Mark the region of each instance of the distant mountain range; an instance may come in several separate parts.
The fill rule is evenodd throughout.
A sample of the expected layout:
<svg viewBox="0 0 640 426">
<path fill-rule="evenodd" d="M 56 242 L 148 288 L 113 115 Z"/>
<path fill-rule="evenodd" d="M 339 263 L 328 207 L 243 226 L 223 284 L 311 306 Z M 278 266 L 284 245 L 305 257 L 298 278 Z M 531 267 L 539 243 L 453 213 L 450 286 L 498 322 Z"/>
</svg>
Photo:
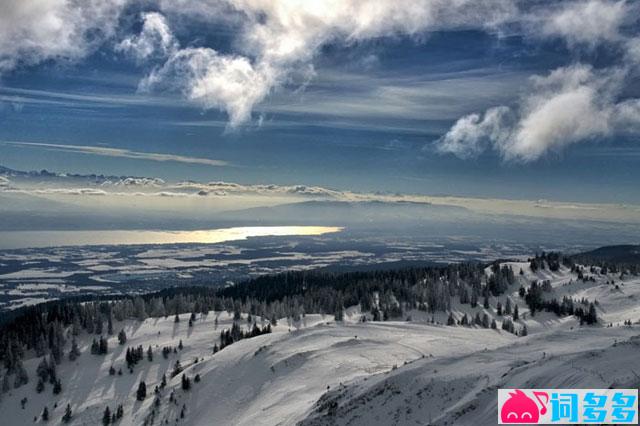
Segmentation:
<svg viewBox="0 0 640 426">
<path fill-rule="evenodd" d="M 27 179 L 32 178 L 41 178 L 77 180 L 84 180 L 99 183 L 109 181 L 119 181 L 129 179 L 151 179 L 160 181 L 159 179 L 130 176 L 124 176 L 88 174 L 58 173 L 49 171 L 45 169 L 38 171 L 22 171 L 9 168 L 0 165 L 0 176 L 4 176 L 10 178 L 23 178 Z"/>
<path fill-rule="evenodd" d="M 640 245 L 614 245 L 601 247 L 594 250 L 578 254 L 572 257 L 577 260 L 578 260 L 582 263 L 599 262 L 630 263 L 635 263 L 640 262 Z"/>
</svg>

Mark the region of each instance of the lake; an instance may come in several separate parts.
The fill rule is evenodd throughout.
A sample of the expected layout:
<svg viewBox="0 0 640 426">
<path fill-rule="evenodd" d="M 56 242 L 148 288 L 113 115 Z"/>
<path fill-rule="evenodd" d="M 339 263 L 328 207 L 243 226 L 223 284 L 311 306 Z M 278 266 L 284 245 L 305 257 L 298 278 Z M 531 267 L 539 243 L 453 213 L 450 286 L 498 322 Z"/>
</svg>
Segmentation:
<svg viewBox="0 0 640 426">
<path fill-rule="evenodd" d="M 12 231 L 0 232 L 0 249 L 12 249 L 41 247 L 96 245 L 128 245 L 151 244 L 207 243 L 211 244 L 231 241 L 242 240 L 253 237 L 278 236 L 315 236 L 342 231 L 342 227 L 316 226 L 255 226 L 253 227 L 238 227 L 204 230 L 176 231 L 146 230 L 106 230 L 84 231 Z"/>
</svg>

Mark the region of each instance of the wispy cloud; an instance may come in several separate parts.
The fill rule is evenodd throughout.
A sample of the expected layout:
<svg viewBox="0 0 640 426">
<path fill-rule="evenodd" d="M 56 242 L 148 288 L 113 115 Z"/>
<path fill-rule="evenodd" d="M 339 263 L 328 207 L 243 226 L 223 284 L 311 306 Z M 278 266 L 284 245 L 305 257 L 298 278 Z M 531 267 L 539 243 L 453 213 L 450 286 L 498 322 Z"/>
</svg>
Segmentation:
<svg viewBox="0 0 640 426">
<path fill-rule="evenodd" d="M 0 100 L 9 102 L 52 105 L 72 107 L 102 107 L 107 108 L 133 106 L 160 106 L 173 108 L 183 106 L 189 106 L 183 100 L 172 97 L 155 96 L 132 93 L 115 95 L 111 94 L 84 94 L 80 93 L 33 89 L 28 89 L 16 87 L 0 86 Z"/>
<path fill-rule="evenodd" d="M 156 153 L 133 151 L 125 149 L 90 146 L 41 143 L 14 141 L 0 141 L 1 144 L 23 147 L 44 148 L 44 149 L 110 157 L 127 158 L 152 161 L 165 162 L 175 162 L 213 166 L 226 166 L 230 164 L 225 161 L 199 157 L 194 157 L 171 154 Z"/>
</svg>

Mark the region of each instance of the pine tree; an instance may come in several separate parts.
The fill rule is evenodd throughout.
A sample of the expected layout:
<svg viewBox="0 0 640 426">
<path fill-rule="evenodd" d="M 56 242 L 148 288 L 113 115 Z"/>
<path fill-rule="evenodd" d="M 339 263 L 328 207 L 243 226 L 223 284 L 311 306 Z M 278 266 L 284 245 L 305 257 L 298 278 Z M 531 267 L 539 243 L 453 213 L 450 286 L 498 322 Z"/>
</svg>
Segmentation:
<svg viewBox="0 0 640 426">
<path fill-rule="evenodd" d="M 514 321 L 518 321 L 519 319 L 519 314 L 518 305 L 516 304 L 514 308 L 513 315 L 513 319 Z"/>
<path fill-rule="evenodd" d="M 39 378 L 38 381 L 36 388 L 36 392 L 39 393 L 40 393 L 44 390 L 45 386 L 43 381 L 42 378 Z"/>
<path fill-rule="evenodd" d="M 497 324 L 494 318 L 491 323 L 491 329 L 495 329 L 493 330 L 497 329 Z"/>
<path fill-rule="evenodd" d="M 488 314 L 486 313 L 485 312 L 482 318 L 482 324 L 483 328 L 489 328 L 490 326 L 490 319 Z"/>
<path fill-rule="evenodd" d="M 149 362 L 152 362 L 153 360 L 153 353 L 152 348 L 153 347 L 149 346 L 147 352 L 147 357 Z"/>
<path fill-rule="evenodd" d="M 161 388 L 165 388 L 167 383 L 166 380 L 166 376 L 164 373 L 161 380 L 161 384 L 160 386 Z"/>
<path fill-rule="evenodd" d="M 15 373 L 14 388 L 17 388 L 25 384 L 29 381 L 27 372 L 22 363 L 21 359 L 18 358 L 16 362 L 15 369 Z"/>
<path fill-rule="evenodd" d="M 122 330 L 118 333 L 118 340 L 120 345 L 124 345 L 126 343 L 127 339 L 126 333 L 125 333 L 124 329 L 120 329 Z"/>
<path fill-rule="evenodd" d="M 45 406 L 44 408 L 41 416 L 43 421 L 46 422 L 49 420 L 49 415 L 48 408 Z"/>
<path fill-rule="evenodd" d="M 179 350 L 183 350 L 184 347 L 183 344 L 182 340 L 180 339 L 178 347 Z"/>
<path fill-rule="evenodd" d="M 589 306 L 589 310 L 587 316 L 587 323 L 590 324 L 594 324 L 598 322 L 597 316 L 597 312 L 594 303 L 590 303 Z M 631 321 L 629 321 L 629 325 L 631 325 Z"/>
<path fill-rule="evenodd" d="M 528 334 L 528 330 L 526 325 L 524 325 L 521 332 L 521 336 L 527 336 Z"/>
<path fill-rule="evenodd" d="M 69 353 L 69 360 L 71 361 L 75 361 L 80 354 L 80 352 L 75 336 L 72 339 L 72 345 L 71 349 Z"/>
<path fill-rule="evenodd" d="M 2 385 L 2 393 L 4 393 L 9 392 L 10 388 L 10 383 L 8 374 L 5 374 L 3 378 Z"/>
<path fill-rule="evenodd" d="M 144 381 L 141 381 L 138 388 L 136 395 L 137 400 L 139 401 L 143 401 L 146 397 L 146 385 Z"/>
<path fill-rule="evenodd" d="M 107 331 L 109 335 L 113 335 L 113 317 L 111 311 L 109 311 L 108 318 L 108 329 Z"/>
<path fill-rule="evenodd" d="M 66 407 L 65 413 L 62 418 L 62 420 L 64 423 L 68 423 L 71 421 L 72 415 L 72 411 L 69 403 Z"/>
<path fill-rule="evenodd" d="M 447 325 L 450 326 L 454 326 L 455 324 L 455 320 L 451 311 L 447 320 Z"/>
<path fill-rule="evenodd" d="M 511 299 L 508 297 L 507 296 L 504 312 L 507 315 L 511 315 L 512 311 L 512 306 Z"/>
<path fill-rule="evenodd" d="M 53 386 L 53 394 L 55 394 L 56 395 L 61 393 L 62 389 L 61 385 L 61 381 L 59 380 L 60 379 L 56 380 Z"/>
<path fill-rule="evenodd" d="M 104 426 L 108 426 L 110 424 L 111 420 L 111 413 L 109 408 L 108 405 L 105 409 L 103 416 L 102 422 Z"/>
<path fill-rule="evenodd" d="M 177 312 L 174 318 L 174 321 L 175 323 L 179 323 L 180 321 L 179 314 L 178 316 Z"/>
<path fill-rule="evenodd" d="M 496 314 L 499 316 L 501 316 L 503 315 L 503 311 L 502 304 L 501 302 L 497 302 L 496 310 Z"/>
<path fill-rule="evenodd" d="M 99 344 L 95 338 L 94 338 L 91 345 L 91 354 L 98 355 L 100 351 L 100 349 Z"/>
<path fill-rule="evenodd" d="M 461 321 L 461 325 L 466 326 L 470 325 L 469 324 L 469 321 L 466 313 L 465 313 L 462 318 Z"/>
<path fill-rule="evenodd" d="M 101 337 L 99 343 L 99 354 L 103 355 L 108 353 L 108 343 L 106 338 Z"/>
<path fill-rule="evenodd" d="M 187 374 L 183 374 L 182 377 L 182 389 L 186 391 L 190 390 L 191 386 L 191 382 L 189 378 L 185 375 Z"/>
<path fill-rule="evenodd" d="M 36 370 L 36 374 L 43 383 L 44 384 L 49 378 L 49 374 L 50 370 L 48 362 L 46 357 L 43 357 L 41 361 L 38 365 Z"/>
</svg>

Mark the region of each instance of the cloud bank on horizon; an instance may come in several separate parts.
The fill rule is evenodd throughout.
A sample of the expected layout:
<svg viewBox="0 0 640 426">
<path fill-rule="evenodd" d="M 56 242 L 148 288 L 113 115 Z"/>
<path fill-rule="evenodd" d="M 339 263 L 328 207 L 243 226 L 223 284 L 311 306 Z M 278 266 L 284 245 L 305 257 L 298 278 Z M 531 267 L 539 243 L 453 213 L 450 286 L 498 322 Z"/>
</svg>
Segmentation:
<svg viewBox="0 0 640 426">
<path fill-rule="evenodd" d="M 142 211 L 181 211 L 185 216 L 238 210 L 239 206 L 249 207 L 269 207 L 313 201 L 332 203 L 371 203 L 378 206 L 428 205 L 462 208 L 484 216 L 491 221 L 499 220 L 500 215 L 558 220 L 587 221 L 637 226 L 640 222 L 640 205 L 628 204 L 569 202 L 538 200 L 465 197 L 444 195 L 435 196 L 416 194 L 358 192 L 306 185 L 246 184 L 223 181 L 200 182 L 192 181 L 167 182 L 159 178 L 118 176 L 72 175 L 45 172 L 22 172 L 5 169 L 0 171 L 0 197 L 35 197 L 39 200 L 46 200 L 93 208 L 97 206 L 102 211 L 113 209 L 120 212 L 127 206 L 135 206 L 137 216 Z M 6 206 L 0 205 L 0 213 L 12 205 L 9 201 Z M 144 199 L 144 203 L 130 202 L 136 199 Z"/>
<path fill-rule="evenodd" d="M 360 42 L 385 37 L 409 37 L 428 40 L 428 33 L 466 29 L 488 32 L 497 36 L 516 33 L 534 42 L 550 39 L 563 40 L 574 56 L 566 64 L 531 78 L 529 86 L 508 105 L 500 105 L 461 117 L 436 143 L 438 153 L 452 153 L 461 158 L 472 158 L 491 148 L 507 161 L 535 161 L 551 151 L 560 151 L 568 145 L 623 134 L 636 134 L 640 126 L 640 98 L 626 95 L 628 88 L 637 80 L 640 63 L 639 3 L 622 0 L 573 0 L 536 3 L 514 0 L 477 1 L 473 0 L 435 0 L 389 1 L 375 0 L 273 1 L 265 0 L 171 1 L 93 0 L 78 2 L 67 0 L 27 0 L 19 2 L 3 2 L 3 12 L 0 16 L 0 74 L 47 61 L 78 61 L 104 46 L 147 67 L 148 71 L 138 84 L 141 92 L 172 90 L 204 109 L 219 109 L 228 113 L 228 128 L 236 128 L 250 121 L 255 108 L 275 91 L 303 85 L 314 76 L 314 61 L 326 45 L 355 45 Z M 222 23 L 236 30 L 229 50 L 219 50 L 181 38 L 178 30 L 185 21 L 214 26 Z M 613 51 L 616 59 L 604 65 L 598 64 L 595 52 L 601 47 Z M 138 27 L 123 25 L 124 17 L 133 14 L 140 21 Z"/>
</svg>

